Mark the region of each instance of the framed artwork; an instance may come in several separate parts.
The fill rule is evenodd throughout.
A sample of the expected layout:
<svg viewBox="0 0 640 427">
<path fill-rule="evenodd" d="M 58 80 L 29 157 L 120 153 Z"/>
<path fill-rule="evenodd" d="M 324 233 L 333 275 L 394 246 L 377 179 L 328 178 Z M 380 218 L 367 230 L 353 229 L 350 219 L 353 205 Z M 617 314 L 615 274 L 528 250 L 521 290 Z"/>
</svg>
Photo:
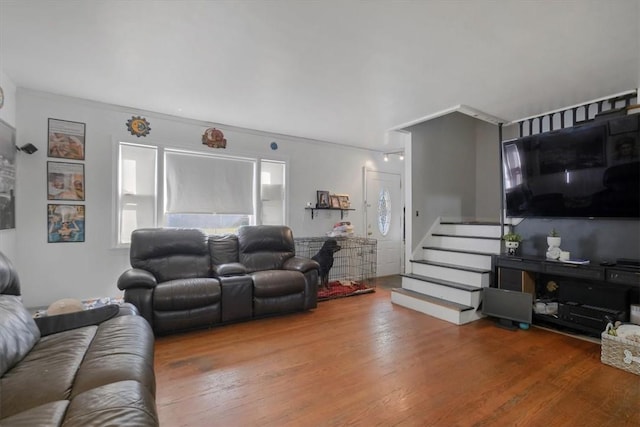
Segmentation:
<svg viewBox="0 0 640 427">
<path fill-rule="evenodd" d="M 48 118 L 48 156 L 52 157 L 76 160 L 85 160 L 85 139 L 86 125 L 84 123 Z"/>
<path fill-rule="evenodd" d="M 70 163 L 49 161 L 47 164 L 47 198 L 50 200 L 76 200 L 85 201 L 85 195 L 84 164 L 78 163 Z"/>
<path fill-rule="evenodd" d="M 340 203 L 339 196 L 335 195 L 331 195 L 330 198 L 330 207 L 333 208 L 340 208 Z"/>
<path fill-rule="evenodd" d="M 316 208 L 329 208 L 330 206 L 329 191 L 324 191 L 318 190 L 317 193 L 317 199 Z"/>
<path fill-rule="evenodd" d="M 85 205 L 59 204 L 47 204 L 48 226 L 48 243 L 77 242 L 85 242 Z"/>
<path fill-rule="evenodd" d="M 347 195 L 338 195 L 339 202 L 341 210 L 342 209 L 349 209 L 350 207 L 350 203 L 349 196 Z"/>
<path fill-rule="evenodd" d="M 0 163 L 0 230 L 15 228 L 15 187 L 16 165 L 16 130 L 0 119 L 0 159 L 3 159 Z"/>
</svg>

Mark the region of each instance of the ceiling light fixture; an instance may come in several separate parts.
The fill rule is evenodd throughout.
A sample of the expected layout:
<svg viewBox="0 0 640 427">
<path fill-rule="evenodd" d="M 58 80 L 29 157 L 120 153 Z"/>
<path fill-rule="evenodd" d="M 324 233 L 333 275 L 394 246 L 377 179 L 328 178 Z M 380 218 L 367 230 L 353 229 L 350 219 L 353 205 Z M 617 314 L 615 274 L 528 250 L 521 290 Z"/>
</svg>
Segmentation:
<svg viewBox="0 0 640 427">
<path fill-rule="evenodd" d="M 390 161 L 389 160 L 388 154 L 385 153 L 383 157 L 383 160 L 386 162 Z"/>
</svg>

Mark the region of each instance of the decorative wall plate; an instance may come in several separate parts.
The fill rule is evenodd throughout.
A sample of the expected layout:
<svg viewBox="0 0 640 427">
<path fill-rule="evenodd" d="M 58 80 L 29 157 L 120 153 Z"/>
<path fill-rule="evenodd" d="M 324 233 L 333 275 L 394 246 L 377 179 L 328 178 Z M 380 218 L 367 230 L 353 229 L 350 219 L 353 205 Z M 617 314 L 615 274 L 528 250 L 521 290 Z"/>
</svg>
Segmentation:
<svg viewBox="0 0 640 427">
<path fill-rule="evenodd" d="M 202 136 L 202 143 L 212 148 L 226 148 L 226 140 L 222 131 L 215 128 L 207 128 Z"/>
<path fill-rule="evenodd" d="M 139 116 L 132 116 L 132 118 L 127 121 L 127 127 L 131 134 L 138 137 L 145 136 L 149 134 L 151 129 L 150 124 L 146 119 Z"/>
</svg>

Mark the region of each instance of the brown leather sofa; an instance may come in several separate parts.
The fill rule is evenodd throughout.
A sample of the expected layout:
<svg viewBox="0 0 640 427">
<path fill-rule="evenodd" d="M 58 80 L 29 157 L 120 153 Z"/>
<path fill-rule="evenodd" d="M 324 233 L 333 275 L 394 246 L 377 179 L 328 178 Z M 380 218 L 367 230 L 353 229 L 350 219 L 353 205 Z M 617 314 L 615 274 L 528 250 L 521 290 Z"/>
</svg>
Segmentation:
<svg viewBox="0 0 640 427">
<path fill-rule="evenodd" d="M 141 315 L 148 320 L 156 334 L 164 334 L 189 329 L 206 327 L 284 313 L 308 310 L 317 307 L 318 263 L 310 259 L 295 256 L 295 246 L 291 228 L 284 226 L 244 226 L 239 229 L 237 235 L 208 235 L 197 229 L 148 228 L 135 230 L 131 236 L 130 259 L 132 268 L 120 275 L 117 285 L 124 293 L 125 300 L 137 307 Z"/>
<path fill-rule="evenodd" d="M 105 425 L 136 426 L 159 426 L 155 398 L 155 381 L 153 361 L 154 341 L 153 333 L 146 321 L 131 306 L 122 308 L 129 314 L 121 314 L 119 306 L 108 306 L 93 310 L 34 319 L 21 302 L 19 280 L 9 260 L 0 252 L 0 426 L 101 426 Z"/>
</svg>

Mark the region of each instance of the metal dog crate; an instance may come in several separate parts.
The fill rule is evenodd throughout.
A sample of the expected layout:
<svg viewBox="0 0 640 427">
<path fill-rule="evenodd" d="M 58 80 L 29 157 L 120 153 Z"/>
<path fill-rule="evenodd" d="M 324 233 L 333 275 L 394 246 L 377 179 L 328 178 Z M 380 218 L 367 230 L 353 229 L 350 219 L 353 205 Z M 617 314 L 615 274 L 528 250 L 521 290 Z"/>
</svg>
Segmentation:
<svg viewBox="0 0 640 427">
<path fill-rule="evenodd" d="M 294 238 L 295 244 L 296 255 L 304 257 L 310 258 L 316 255 L 326 240 L 331 239 L 335 239 L 341 247 L 340 251 L 334 253 L 334 263 L 332 268 L 329 273 L 329 281 L 355 281 L 363 284 L 370 281 L 373 283 L 376 276 L 377 256 L 377 240 L 357 237 L 307 237 L 305 238 Z"/>
</svg>

